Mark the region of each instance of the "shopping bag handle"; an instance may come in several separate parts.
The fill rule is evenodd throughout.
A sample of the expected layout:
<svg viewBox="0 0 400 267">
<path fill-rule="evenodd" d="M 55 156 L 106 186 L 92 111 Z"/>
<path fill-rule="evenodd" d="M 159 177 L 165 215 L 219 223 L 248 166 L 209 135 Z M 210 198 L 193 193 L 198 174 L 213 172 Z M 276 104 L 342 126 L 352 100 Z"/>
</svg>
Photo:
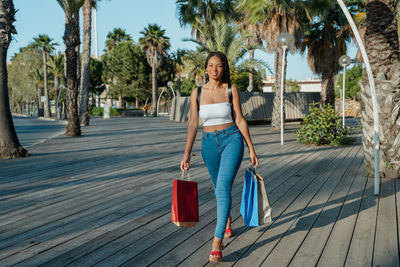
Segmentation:
<svg viewBox="0 0 400 267">
<path fill-rule="evenodd" d="M 253 165 L 250 164 L 249 169 L 255 174 L 256 174 L 257 166 Z"/>
<path fill-rule="evenodd" d="M 185 178 L 184 179 L 185 173 L 184 169 L 183 171 L 182 169 L 181 176 L 180 180 L 184 180 Z M 190 181 L 191 179 L 190 180 L 190 175 L 189 171 L 186 171 L 187 175 L 187 180 Z"/>
</svg>

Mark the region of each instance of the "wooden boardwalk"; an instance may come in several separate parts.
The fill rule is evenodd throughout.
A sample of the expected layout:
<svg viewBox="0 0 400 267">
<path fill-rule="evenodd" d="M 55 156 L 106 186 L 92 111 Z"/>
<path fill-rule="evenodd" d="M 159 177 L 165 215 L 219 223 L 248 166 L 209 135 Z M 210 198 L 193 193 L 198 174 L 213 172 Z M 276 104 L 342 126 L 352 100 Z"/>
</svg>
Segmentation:
<svg viewBox="0 0 400 267">
<path fill-rule="evenodd" d="M 211 181 L 201 158 L 199 140 L 195 143 L 192 160 L 191 177 L 199 183 L 200 224 L 193 228 L 179 228 L 170 222 L 172 179 L 180 176 L 179 164 L 185 144 L 186 124 L 171 122 L 164 118 L 124 118 L 110 120 L 92 119 L 92 126 L 83 128 L 83 138 L 58 137 L 30 148 L 31 158 L 0 162 L 0 266 L 176 266 L 206 266 L 216 219 L 216 205 Z M 273 209 L 273 223 L 256 228 L 245 228 L 239 212 L 244 172 L 249 160 L 247 152 L 232 190 L 233 202 L 232 212 L 234 237 L 225 241 L 223 263 L 218 265 L 262 266 L 399 266 L 400 214 L 400 180 L 384 180 L 381 184 L 381 194 L 377 198 L 373 193 L 373 180 L 363 177 L 363 155 L 360 143 L 345 147 L 317 147 L 301 145 L 296 142 L 294 133 L 297 126 L 288 126 L 285 135 L 285 146 L 280 146 L 280 132 L 271 132 L 267 126 L 251 126 L 250 130 L 261 161 L 258 171 L 265 179 L 266 186 Z"/>
</svg>

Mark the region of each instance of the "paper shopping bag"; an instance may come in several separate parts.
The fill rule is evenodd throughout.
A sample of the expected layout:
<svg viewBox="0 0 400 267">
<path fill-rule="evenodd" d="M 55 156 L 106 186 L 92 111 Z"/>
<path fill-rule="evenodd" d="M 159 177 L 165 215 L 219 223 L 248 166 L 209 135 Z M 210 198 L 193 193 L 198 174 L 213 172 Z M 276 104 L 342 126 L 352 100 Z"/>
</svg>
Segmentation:
<svg viewBox="0 0 400 267">
<path fill-rule="evenodd" d="M 192 227 L 196 225 L 199 221 L 198 196 L 198 186 L 197 182 L 185 180 L 174 180 L 173 183 L 172 204 L 171 213 L 171 221 L 178 226 L 188 227 Z"/>
<path fill-rule="evenodd" d="M 246 170 L 243 188 L 241 205 L 240 212 L 244 220 L 246 226 L 259 226 L 265 223 L 268 223 L 272 221 L 271 212 L 272 210 L 268 200 L 268 198 L 263 179 L 260 175 L 256 174 L 255 169 L 251 167 Z"/>
</svg>

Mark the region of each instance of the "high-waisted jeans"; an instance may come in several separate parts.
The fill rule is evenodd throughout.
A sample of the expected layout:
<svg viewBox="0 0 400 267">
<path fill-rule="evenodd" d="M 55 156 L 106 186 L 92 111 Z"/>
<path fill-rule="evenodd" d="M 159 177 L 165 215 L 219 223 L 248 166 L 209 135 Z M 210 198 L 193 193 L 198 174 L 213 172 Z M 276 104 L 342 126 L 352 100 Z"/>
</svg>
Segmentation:
<svg viewBox="0 0 400 267">
<path fill-rule="evenodd" d="M 223 239 L 226 225 L 230 212 L 232 199 L 231 198 L 231 190 L 233 182 L 241 163 L 243 157 L 244 147 L 243 138 L 239 130 L 235 124 L 223 130 L 212 132 L 203 132 L 202 141 L 202 156 L 213 182 L 217 201 L 217 221 L 215 233 L 215 237 Z"/>
</svg>

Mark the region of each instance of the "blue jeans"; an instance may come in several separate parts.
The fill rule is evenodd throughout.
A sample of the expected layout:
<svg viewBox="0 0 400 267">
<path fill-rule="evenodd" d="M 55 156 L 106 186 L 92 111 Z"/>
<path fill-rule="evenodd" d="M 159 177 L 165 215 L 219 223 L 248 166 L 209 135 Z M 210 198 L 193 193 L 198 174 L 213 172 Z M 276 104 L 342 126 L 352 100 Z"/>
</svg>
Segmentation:
<svg viewBox="0 0 400 267">
<path fill-rule="evenodd" d="M 217 223 L 215 233 L 215 237 L 223 239 L 227 221 L 230 213 L 232 199 L 231 198 L 231 190 L 233 182 L 241 163 L 243 157 L 244 147 L 243 138 L 239 130 L 235 124 L 223 130 L 212 132 L 203 132 L 202 141 L 202 156 L 213 182 L 217 201 Z"/>
</svg>

